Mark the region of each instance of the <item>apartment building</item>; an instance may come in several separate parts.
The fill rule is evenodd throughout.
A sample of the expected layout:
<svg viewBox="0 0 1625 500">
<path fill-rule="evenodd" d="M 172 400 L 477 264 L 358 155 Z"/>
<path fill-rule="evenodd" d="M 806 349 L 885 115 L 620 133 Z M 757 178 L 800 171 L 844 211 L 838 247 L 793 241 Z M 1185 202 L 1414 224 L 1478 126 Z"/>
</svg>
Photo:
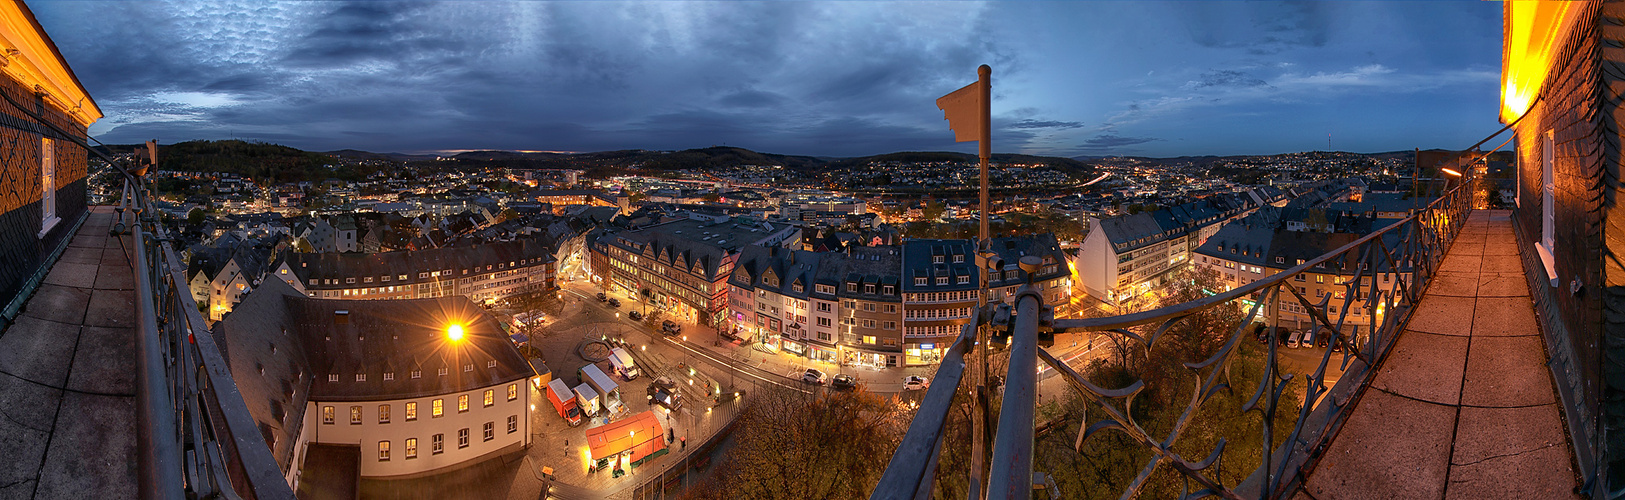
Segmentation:
<svg viewBox="0 0 1625 500">
<path fill-rule="evenodd" d="M 737 338 L 751 339 L 756 348 L 771 352 L 781 349 L 803 356 L 809 356 L 807 343 L 813 336 L 810 324 L 811 303 L 820 253 L 776 247 L 745 247 L 728 281 L 730 292 L 728 320 L 734 325 L 728 331 Z"/>
<path fill-rule="evenodd" d="M 1355 241 L 1379 228 L 1379 219 L 1359 215 L 1339 214 L 1331 218 L 1340 221 L 1332 231 L 1304 229 L 1314 227 L 1295 223 L 1307 211 L 1267 207 L 1248 217 L 1227 226 L 1196 251 L 1195 266 L 1213 270 L 1218 274 L 1223 292 L 1303 264 Z M 1369 332 L 1372 316 L 1381 313 L 1378 304 L 1351 304 L 1347 311 L 1342 311 L 1348 289 L 1346 284 L 1360 275 L 1360 284 L 1353 299 L 1363 301 L 1373 288 L 1382 293 L 1392 293 L 1398 286 L 1387 262 L 1379 260 L 1374 273 L 1369 262 L 1362 262 L 1359 255 L 1345 254 L 1337 259 L 1314 266 L 1309 272 L 1297 274 L 1289 284 L 1314 305 L 1330 296 L 1327 313 L 1331 322 L 1343 317 L 1345 333 L 1356 336 Z M 1266 310 L 1259 319 L 1279 318 L 1275 326 L 1295 330 L 1307 328 L 1313 323 L 1308 310 L 1289 292 L 1270 305 L 1277 310 Z M 1400 235 L 1391 233 L 1384 242 L 1396 252 Z"/>
<path fill-rule="evenodd" d="M 904 360 L 906 365 L 923 365 L 938 362 L 965 325 L 974 322 L 975 309 L 981 293 L 980 272 L 976 266 L 975 246 L 971 240 L 907 240 L 901 246 L 904 301 Z"/>
<path fill-rule="evenodd" d="M 1191 254 L 1229 222 L 1245 216 L 1262 206 L 1305 208 L 1315 208 L 1331 203 L 1346 201 L 1363 193 L 1366 186 L 1360 179 L 1342 179 L 1315 183 L 1285 192 L 1272 188 L 1256 188 L 1246 192 L 1212 196 L 1193 202 L 1148 212 L 1088 221 L 1088 230 L 1074 263 L 1084 292 L 1111 305 L 1131 301 L 1162 284 L 1169 275 L 1190 265 Z"/>
<path fill-rule="evenodd" d="M 716 217 L 690 214 L 686 217 L 638 228 L 601 233 L 590 242 L 592 279 L 603 288 L 617 290 L 640 297 L 645 289 L 649 291 L 648 299 L 656 308 L 700 324 L 719 326 L 727 317 L 729 290 L 727 282 L 743 248 L 750 246 L 777 246 L 791 248 L 800 246 L 801 230 L 793 226 L 770 223 L 748 218 Z"/>
<path fill-rule="evenodd" d="M 342 299 L 412 299 L 461 295 L 477 302 L 490 302 L 525 293 L 555 288 L 555 259 L 552 248 L 537 239 L 519 239 L 512 241 L 425 250 L 389 252 L 373 254 L 311 253 L 285 252 L 272 267 L 273 275 L 310 297 Z"/>
</svg>

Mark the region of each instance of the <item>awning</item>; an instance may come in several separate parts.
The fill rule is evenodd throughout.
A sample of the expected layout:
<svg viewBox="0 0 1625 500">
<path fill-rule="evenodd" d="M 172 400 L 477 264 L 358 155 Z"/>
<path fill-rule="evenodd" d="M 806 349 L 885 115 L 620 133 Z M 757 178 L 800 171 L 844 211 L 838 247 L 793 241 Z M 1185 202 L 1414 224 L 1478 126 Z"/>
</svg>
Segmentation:
<svg viewBox="0 0 1625 500">
<path fill-rule="evenodd" d="M 615 456 L 628 451 L 632 451 L 631 462 L 638 462 L 666 448 L 665 433 L 654 412 L 650 410 L 606 425 L 587 429 L 586 433 L 592 460 L 597 460 Z"/>
</svg>

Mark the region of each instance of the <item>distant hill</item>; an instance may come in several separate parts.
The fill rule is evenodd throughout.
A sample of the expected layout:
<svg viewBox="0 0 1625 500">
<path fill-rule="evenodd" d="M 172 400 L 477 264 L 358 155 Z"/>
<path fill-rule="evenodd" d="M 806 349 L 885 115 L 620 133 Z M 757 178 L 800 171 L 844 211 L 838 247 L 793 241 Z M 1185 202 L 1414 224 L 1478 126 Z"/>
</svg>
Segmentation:
<svg viewBox="0 0 1625 500">
<path fill-rule="evenodd" d="M 258 180 L 277 182 L 317 181 L 329 178 L 359 180 L 372 172 L 362 169 L 335 165 L 338 161 L 332 156 L 275 144 L 234 140 L 209 141 L 201 140 L 159 146 L 159 170 L 217 172 L 233 173 Z M 121 148 L 136 146 L 117 146 Z"/>
</svg>

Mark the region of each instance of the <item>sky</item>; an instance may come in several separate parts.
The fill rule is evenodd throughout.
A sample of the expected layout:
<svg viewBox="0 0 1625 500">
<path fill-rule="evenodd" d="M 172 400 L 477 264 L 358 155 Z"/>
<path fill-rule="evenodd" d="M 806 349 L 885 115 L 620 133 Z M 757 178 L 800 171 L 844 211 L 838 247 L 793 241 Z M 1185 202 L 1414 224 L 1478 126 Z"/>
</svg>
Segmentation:
<svg viewBox="0 0 1625 500">
<path fill-rule="evenodd" d="M 1065 2 L 665 1 L 651 2 L 209 2 L 143 1 L 34 1 L 32 10 L 106 116 L 89 131 L 105 144 L 239 138 L 320 151 L 344 149 L 416 153 L 487 149 L 548 151 L 671 150 L 727 145 L 774 153 L 821 156 L 859 156 L 898 151 L 977 151 L 975 142 L 956 143 L 934 99 L 974 81 L 980 63 L 993 67 L 993 151 L 1057 156 L 1266 154 L 1329 149 L 1362 153 L 1433 148 L 1462 149 L 1497 130 L 1501 5 L 1496 2 Z"/>
</svg>

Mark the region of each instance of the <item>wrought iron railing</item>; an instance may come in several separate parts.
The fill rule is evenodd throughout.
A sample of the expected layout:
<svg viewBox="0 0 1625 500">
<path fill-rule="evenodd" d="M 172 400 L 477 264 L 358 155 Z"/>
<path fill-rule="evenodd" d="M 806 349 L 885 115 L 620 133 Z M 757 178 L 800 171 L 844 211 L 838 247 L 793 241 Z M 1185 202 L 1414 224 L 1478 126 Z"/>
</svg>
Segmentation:
<svg viewBox="0 0 1625 500">
<path fill-rule="evenodd" d="M 292 499 L 294 495 L 248 411 L 227 364 L 195 302 L 187 284 L 185 263 L 181 260 L 151 204 L 144 181 L 107 157 L 102 158 L 124 175 L 124 189 L 113 234 L 132 234 L 138 251 L 134 252 L 135 298 L 138 318 L 137 429 L 140 498 L 159 499 L 211 498 Z"/>
<path fill-rule="evenodd" d="M 978 322 L 1010 333 L 1008 366 L 985 490 L 978 488 L 979 474 L 971 473 L 971 498 L 1029 498 L 1033 491 L 1034 402 L 1040 358 L 1084 398 L 1090 413 L 1105 416 L 1079 429 L 1078 451 L 1102 431 L 1115 430 L 1152 455 L 1121 494 L 1124 499 L 1138 496 L 1158 470 L 1171 470 L 1187 485 L 1183 493 L 1187 497 L 1278 498 L 1292 494 L 1334 436 L 1406 324 L 1472 207 L 1472 182 L 1463 183 L 1404 218 L 1332 251 L 1275 274 L 1204 298 L 1137 313 L 1099 318 L 1050 320 L 1041 295 L 1024 285 L 1014 305 L 980 310 Z M 1101 387 L 1037 345 L 1040 332 L 1098 332 L 1150 351 L 1174 326 L 1223 306 L 1245 312 L 1238 324 L 1214 335 L 1223 335 L 1223 344 L 1208 359 L 1183 365 L 1197 376 L 1197 385 L 1190 401 L 1160 436 L 1147 431 L 1130 407 L 1134 397 L 1146 388 L 1142 379 L 1120 388 Z M 967 326 L 944 358 L 934 382 L 871 498 L 876 499 L 930 498 L 946 421 L 976 338 L 975 326 Z M 1251 396 L 1240 410 L 1261 413 L 1261 464 L 1244 480 L 1226 482 L 1213 471 L 1221 464 L 1226 441 L 1221 438 L 1213 451 L 1193 460 L 1174 449 L 1198 411 L 1222 390 L 1246 390 Z M 1293 410 L 1282 399 L 1296 375 L 1280 371 L 1281 305 L 1290 304 L 1308 318 L 1305 329 L 1329 340 L 1311 374 L 1303 376 L 1303 401 L 1284 442 L 1273 436 L 1277 412 Z M 1256 386 L 1231 388 L 1230 367 L 1259 320 L 1268 325 L 1263 373 Z M 1308 274 L 1345 274 L 1342 291 L 1312 299 L 1295 285 L 1297 276 Z M 1335 362 L 1343 374 L 1333 386 L 1326 383 L 1327 370 Z"/>
</svg>

